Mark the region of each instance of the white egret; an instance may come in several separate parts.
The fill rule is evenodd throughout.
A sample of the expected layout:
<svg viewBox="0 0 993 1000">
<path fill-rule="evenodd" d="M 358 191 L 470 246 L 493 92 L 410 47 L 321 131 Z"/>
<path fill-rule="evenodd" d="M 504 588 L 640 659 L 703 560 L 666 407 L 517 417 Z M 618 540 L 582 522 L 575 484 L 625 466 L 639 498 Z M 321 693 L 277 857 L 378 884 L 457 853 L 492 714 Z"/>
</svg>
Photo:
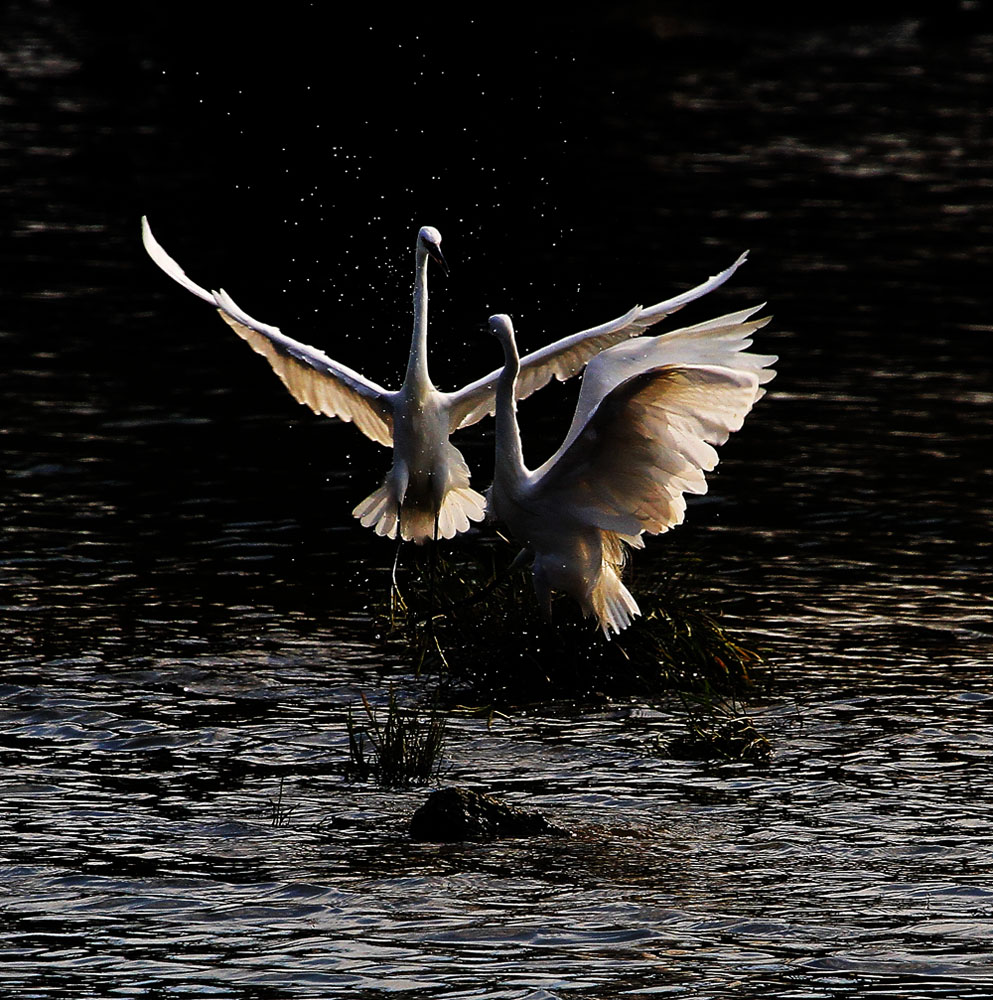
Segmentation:
<svg viewBox="0 0 993 1000">
<path fill-rule="evenodd" d="M 143 242 L 154 263 L 183 287 L 215 307 L 228 325 L 268 362 L 295 399 L 318 413 L 352 422 L 370 439 L 393 449 L 393 463 L 381 487 L 355 507 L 352 513 L 379 535 L 421 542 L 437 537 L 450 538 L 484 517 L 484 498 L 469 486 L 470 473 L 462 455 L 449 441 L 450 434 L 493 413 L 499 369 L 453 393 L 435 389 L 427 372 L 427 269 L 429 256 L 445 266 L 440 250 L 441 234 L 431 226 L 418 232 L 415 251 L 414 326 L 406 375 L 399 391 L 389 391 L 318 350 L 282 334 L 279 329 L 251 318 L 223 290 L 211 292 L 193 282 L 154 238 L 146 218 L 142 218 Z M 563 380 L 577 373 L 599 351 L 634 335 L 725 282 L 746 258 L 744 254 L 730 267 L 692 289 L 649 308 L 636 307 L 616 319 L 562 339 L 520 359 L 517 396 L 523 399 L 555 377 Z"/>
<path fill-rule="evenodd" d="M 708 489 L 704 472 L 713 470 L 719 458 L 713 446 L 723 444 L 766 390 L 760 386 L 773 378 L 775 357 L 747 353 L 751 334 L 769 321 L 750 319 L 759 306 L 655 337 L 638 337 L 602 351 L 587 364 L 573 420 L 562 446 L 538 469 L 531 471 L 524 464 L 515 400 L 519 363 L 512 322 L 505 314 L 490 317 L 490 329 L 503 346 L 505 363 L 497 384 L 494 481 L 487 495 L 489 513 L 504 523 L 533 558 L 533 585 L 543 613 L 550 619 L 552 591 L 565 592 L 579 603 L 585 616 L 595 614 L 606 638 L 628 626 L 641 609 L 619 578 L 627 546 L 642 548 L 642 533 L 661 533 L 684 521 L 686 492 L 701 494 Z"/>
</svg>

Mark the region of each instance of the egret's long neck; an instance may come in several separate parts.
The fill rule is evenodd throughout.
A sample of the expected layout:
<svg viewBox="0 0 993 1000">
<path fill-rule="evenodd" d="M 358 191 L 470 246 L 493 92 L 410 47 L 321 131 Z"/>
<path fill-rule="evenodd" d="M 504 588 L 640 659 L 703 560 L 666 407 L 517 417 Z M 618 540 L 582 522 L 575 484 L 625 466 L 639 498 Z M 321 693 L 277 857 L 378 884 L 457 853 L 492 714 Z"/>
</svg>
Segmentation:
<svg viewBox="0 0 993 1000">
<path fill-rule="evenodd" d="M 519 355 L 513 337 L 501 338 L 504 350 L 505 364 L 497 382 L 495 401 L 495 453 L 496 475 L 511 474 L 523 475 L 526 471 L 523 459 L 522 446 L 516 414 L 516 384 L 520 369 Z"/>
<path fill-rule="evenodd" d="M 404 385 L 415 386 L 431 387 L 428 371 L 427 349 L 428 305 L 427 276 L 428 254 L 419 248 L 416 251 L 415 278 L 413 292 L 413 301 L 414 323 L 409 360 Z"/>
</svg>

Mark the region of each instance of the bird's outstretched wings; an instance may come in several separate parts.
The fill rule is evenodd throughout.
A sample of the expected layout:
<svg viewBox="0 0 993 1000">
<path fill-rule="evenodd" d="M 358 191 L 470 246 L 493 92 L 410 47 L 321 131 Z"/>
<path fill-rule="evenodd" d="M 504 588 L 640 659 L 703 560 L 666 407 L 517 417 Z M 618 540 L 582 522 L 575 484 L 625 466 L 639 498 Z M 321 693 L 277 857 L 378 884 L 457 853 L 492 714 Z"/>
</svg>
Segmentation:
<svg viewBox="0 0 993 1000">
<path fill-rule="evenodd" d="M 640 372 L 615 386 L 602 400 L 569 445 L 534 474 L 529 491 L 546 506 L 624 536 L 663 532 L 683 521 L 685 514 L 685 493 L 705 494 L 707 485 L 704 473 L 716 467 L 718 456 L 714 446 L 725 443 L 730 433 L 739 429 L 757 397 L 758 378 L 755 372 L 703 365 L 671 365 Z"/>
<path fill-rule="evenodd" d="M 166 274 L 193 294 L 214 306 L 228 325 L 258 353 L 266 358 L 274 371 L 295 399 L 318 413 L 352 422 L 369 438 L 388 447 L 393 443 L 391 393 L 350 368 L 331 359 L 321 351 L 285 335 L 277 328 L 253 319 L 239 307 L 223 290 L 212 292 L 194 283 L 154 238 L 147 221 L 143 216 L 142 223 L 143 242 L 151 258 Z"/>
<path fill-rule="evenodd" d="M 776 375 L 769 366 L 779 360 L 774 356 L 749 353 L 748 348 L 752 345 L 751 334 L 768 324 L 770 316 L 751 321 L 751 316 L 763 308 L 761 304 L 657 336 L 634 338 L 607 349 L 591 360 L 584 374 L 572 422 L 561 447 L 537 472 L 543 472 L 570 446 L 605 397 L 625 380 L 650 369 L 676 365 L 707 365 L 754 373 L 758 382 L 754 403 L 766 392 L 760 387 Z"/>
<path fill-rule="evenodd" d="M 516 393 L 517 398 L 524 399 L 548 383 L 553 376 L 562 382 L 578 373 L 594 357 L 605 349 L 637 335 L 669 315 L 725 283 L 747 258 L 747 250 L 729 267 L 694 288 L 647 308 L 636 306 L 621 317 L 561 339 L 521 358 Z M 497 369 L 449 396 L 450 404 L 450 431 L 470 425 L 494 412 L 496 384 L 502 369 Z"/>
</svg>

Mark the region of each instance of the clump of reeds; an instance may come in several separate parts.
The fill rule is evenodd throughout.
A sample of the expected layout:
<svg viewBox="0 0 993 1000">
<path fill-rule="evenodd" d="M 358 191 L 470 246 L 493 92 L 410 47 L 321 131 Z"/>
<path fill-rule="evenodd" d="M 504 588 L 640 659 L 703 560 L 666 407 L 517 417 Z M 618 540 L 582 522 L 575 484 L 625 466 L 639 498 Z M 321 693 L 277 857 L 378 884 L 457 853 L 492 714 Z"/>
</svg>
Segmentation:
<svg viewBox="0 0 993 1000">
<path fill-rule="evenodd" d="M 284 802 L 284 778 L 280 777 L 277 799 L 270 798 L 263 810 L 273 828 L 280 828 L 288 825 L 290 816 L 296 807 Z"/>
<path fill-rule="evenodd" d="M 347 720 L 349 747 L 348 775 L 353 778 L 364 780 L 372 776 L 382 787 L 405 787 L 416 784 L 425 784 L 436 775 L 444 740 L 445 720 L 436 707 L 425 713 L 415 708 L 403 708 L 398 703 L 395 691 L 390 690 L 385 720 L 381 721 L 365 695 L 361 695 L 365 719 L 364 725 L 357 723 L 349 709 Z"/>
<path fill-rule="evenodd" d="M 684 698 L 684 706 L 687 710 L 687 732 L 669 739 L 657 738 L 653 749 L 663 757 L 686 760 L 745 761 L 755 763 L 766 763 L 771 759 L 772 749 L 769 740 L 757 730 L 751 717 L 742 713 L 733 698 L 729 704 L 704 698 L 692 705 Z"/>
<path fill-rule="evenodd" d="M 444 558 L 436 554 L 430 586 L 424 565 L 408 570 L 404 600 L 393 599 L 388 613 L 391 640 L 412 649 L 417 669 L 433 671 L 456 688 L 465 688 L 494 702 L 518 702 L 558 695 L 585 696 L 632 694 L 653 695 L 672 690 L 734 692 L 749 687 L 752 670 L 762 658 L 720 622 L 720 613 L 709 607 L 686 569 L 670 572 L 650 595 L 637 595 L 644 614 L 612 641 L 605 640 L 592 619 L 584 620 L 573 602 L 567 598 L 555 601 L 552 625 L 540 616 L 527 572 L 498 578 L 499 557 L 489 548 L 473 558 L 464 550 Z"/>
<path fill-rule="evenodd" d="M 650 597 L 642 602 L 647 606 L 642 627 L 632 633 L 633 647 L 658 663 L 661 676 L 667 687 L 682 691 L 705 691 L 738 692 L 752 684 L 750 669 L 763 663 L 761 655 L 721 623 L 719 610 L 710 607 L 705 597 L 694 586 L 691 571 L 684 567 L 670 572 L 659 581 Z"/>
</svg>

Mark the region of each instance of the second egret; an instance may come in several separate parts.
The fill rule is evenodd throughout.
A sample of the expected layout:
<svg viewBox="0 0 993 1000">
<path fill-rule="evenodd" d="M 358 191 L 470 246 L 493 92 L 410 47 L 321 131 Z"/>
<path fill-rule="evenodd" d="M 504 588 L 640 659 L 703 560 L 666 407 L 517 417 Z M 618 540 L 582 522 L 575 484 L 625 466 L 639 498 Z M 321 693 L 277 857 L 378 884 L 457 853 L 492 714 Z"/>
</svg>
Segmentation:
<svg viewBox="0 0 993 1000">
<path fill-rule="evenodd" d="M 606 638 L 626 628 L 641 609 L 620 578 L 626 546 L 643 547 L 642 533 L 661 533 L 682 522 L 685 515 L 684 492 L 706 493 L 705 475 L 718 464 L 716 448 L 737 430 L 775 372 L 768 368 L 777 358 L 748 353 L 749 335 L 769 321 L 749 319 L 761 305 L 656 337 L 640 337 L 602 351 L 587 366 L 571 426 L 561 447 L 536 471 L 525 467 L 514 403 L 519 364 L 512 322 L 505 314 L 490 317 L 490 330 L 503 346 L 505 363 L 497 384 L 494 480 L 488 495 L 488 511 L 505 524 L 533 558 L 533 585 L 544 615 L 550 619 L 552 591 L 564 592 L 577 601 L 586 616 L 594 613 Z"/>
</svg>

